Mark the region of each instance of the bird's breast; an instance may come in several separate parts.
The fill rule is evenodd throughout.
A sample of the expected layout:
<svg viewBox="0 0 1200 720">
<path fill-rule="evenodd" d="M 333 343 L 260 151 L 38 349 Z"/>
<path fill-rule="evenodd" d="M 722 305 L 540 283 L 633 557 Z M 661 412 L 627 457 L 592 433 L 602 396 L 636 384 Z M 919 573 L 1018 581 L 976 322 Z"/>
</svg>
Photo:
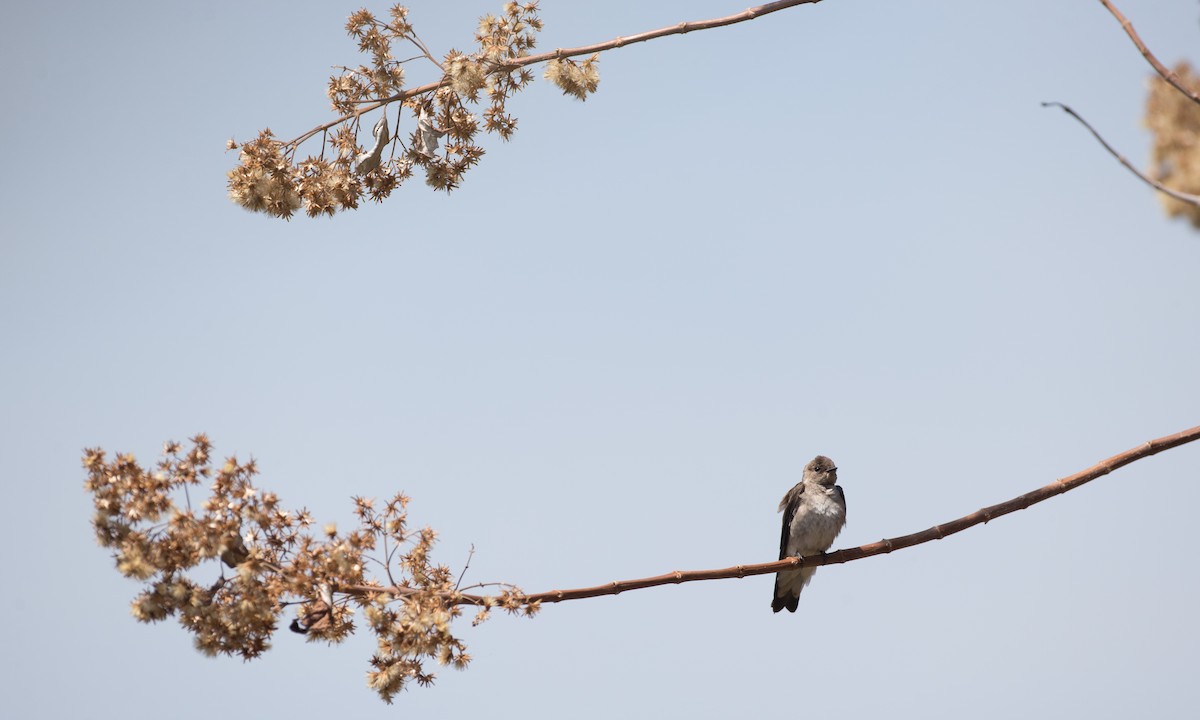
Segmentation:
<svg viewBox="0 0 1200 720">
<path fill-rule="evenodd" d="M 845 523 L 845 507 L 835 499 L 832 493 L 818 492 L 807 498 L 805 503 L 798 510 L 792 521 L 789 548 L 792 553 L 801 555 L 823 552 L 831 546 Z"/>
</svg>

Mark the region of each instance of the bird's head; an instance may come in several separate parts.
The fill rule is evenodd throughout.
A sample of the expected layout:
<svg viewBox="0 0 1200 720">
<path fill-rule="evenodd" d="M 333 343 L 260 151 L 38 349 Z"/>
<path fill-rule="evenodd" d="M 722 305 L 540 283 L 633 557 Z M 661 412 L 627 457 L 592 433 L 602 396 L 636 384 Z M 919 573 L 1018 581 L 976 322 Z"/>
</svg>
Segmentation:
<svg viewBox="0 0 1200 720">
<path fill-rule="evenodd" d="M 834 462 L 826 456 L 818 455 L 804 467 L 804 481 L 815 483 L 825 488 L 831 488 L 837 483 L 837 468 Z"/>
</svg>

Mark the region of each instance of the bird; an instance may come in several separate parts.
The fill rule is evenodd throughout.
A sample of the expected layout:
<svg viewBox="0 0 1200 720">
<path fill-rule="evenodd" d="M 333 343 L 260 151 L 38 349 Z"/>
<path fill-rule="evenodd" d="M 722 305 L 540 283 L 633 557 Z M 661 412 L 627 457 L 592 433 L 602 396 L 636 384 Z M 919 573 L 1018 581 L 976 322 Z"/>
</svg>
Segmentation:
<svg viewBox="0 0 1200 720">
<path fill-rule="evenodd" d="M 829 457 L 818 455 L 805 466 L 801 481 L 785 494 L 777 509 L 784 513 L 783 518 L 779 559 L 811 555 L 826 552 L 846 523 L 846 503 L 843 489 L 837 484 L 837 467 Z M 777 613 L 785 608 L 793 613 L 797 610 L 800 593 L 811 579 L 817 568 L 802 568 L 777 572 L 771 609 Z"/>
</svg>

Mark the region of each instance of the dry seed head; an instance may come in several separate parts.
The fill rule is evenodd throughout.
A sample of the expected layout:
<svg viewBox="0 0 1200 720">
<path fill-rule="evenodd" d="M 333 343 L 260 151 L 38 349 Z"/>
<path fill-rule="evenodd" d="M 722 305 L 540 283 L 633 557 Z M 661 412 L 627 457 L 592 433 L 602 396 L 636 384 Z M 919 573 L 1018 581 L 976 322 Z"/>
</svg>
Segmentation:
<svg viewBox="0 0 1200 720">
<path fill-rule="evenodd" d="M 1143 124 L 1153 133 L 1153 140 L 1150 176 L 1177 191 L 1200 196 L 1200 106 L 1157 75 L 1151 77 Z M 1186 218 L 1195 227 L 1200 229 L 1200 207 L 1171 197 L 1162 193 L 1157 194 L 1169 216 Z M 1200 92 L 1200 80 L 1187 62 L 1179 62 L 1173 70 L 1183 85 Z"/>
<path fill-rule="evenodd" d="M 447 56 L 443 64 L 446 76 L 449 80 L 451 89 L 464 99 L 474 101 L 478 99 L 479 91 L 485 86 L 486 78 L 486 73 L 481 63 L 458 52 L 452 50 Z"/>
<path fill-rule="evenodd" d="M 586 100 L 587 96 L 597 90 L 599 81 L 598 66 L 599 54 L 594 54 L 580 64 L 570 59 L 561 59 L 548 61 L 544 77 L 557 85 L 565 94 L 573 96 L 581 100 Z"/>
</svg>

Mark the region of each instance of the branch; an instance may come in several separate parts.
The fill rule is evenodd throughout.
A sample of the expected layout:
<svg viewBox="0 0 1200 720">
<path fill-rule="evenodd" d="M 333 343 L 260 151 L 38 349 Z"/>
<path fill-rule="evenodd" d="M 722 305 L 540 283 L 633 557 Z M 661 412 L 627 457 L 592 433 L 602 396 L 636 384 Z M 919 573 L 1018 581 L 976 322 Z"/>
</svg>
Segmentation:
<svg viewBox="0 0 1200 720">
<path fill-rule="evenodd" d="M 709 570 L 675 571 L 657 576 L 614 582 L 591 587 L 551 591 L 524 595 L 519 598 L 524 605 L 549 603 L 618 594 L 625 591 L 690 582 L 737 578 L 774 573 L 795 568 L 842 564 L 911 547 L 947 537 L 983 523 L 1026 508 L 1076 488 L 1134 462 L 1156 454 L 1200 439 L 1200 425 L 1177 433 L 1146 442 L 1137 447 L 1113 456 L 1077 473 L 1007 501 L 987 507 L 957 519 L 914 533 L 820 555 Z M 343 593 L 356 594 L 386 592 L 398 598 L 418 592 L 410 588 L 394 586 L 389 588 L 356 586 L 339 588 Z M 459 594 L 446 599 L 453 604 L 482 605 L 497 599 L 479 595 Z"/>
<path fill-rule="evenodd" d="M 1049 499 L 1140 459 L 1200 439 L 1200 426 L 1146 443 L 1044 487 L 923 531 L 831 553 L 714 570 L 684 571 L 590 587 L 528 594 L 508 583 L 479 583 L 462 589 L 446 566 L 433 565 L 428 558 L 437 533 L 428 527 L 412 532 L 407 527 L 407 497 L 399 493 L 379 511 L 368 498 L 354 498 L 360 528 L 345 535 L 328 525 L 321 540 L 306 533 L 312 515 L 283 511 L 274 492 L 261 492 L 251 484 L 257 465 L 228 458 L 218 471 L 211 466 L 211 444 L 203 433 L 192 438 L 192 449 L 184 454 L 180 443 L 168 442 L 158 466 L 144 468 L 128 452 L 108 461 L 103 449 L 85 449 L 86 489 L 92 493 L 97 512 L 92 521 L 99 544 L 114 549 L 118 572 L 146 583 L 130 607 L 135 619 L 150 624 L 176 615 L 183 627 L 194 634 L 197 648 L 209 655 L 238 655 L 249 661 L 266 651 L 286 606 L 300 606 L 289 628 L 314 640 L 339 643 L 356 630 L 349 613 L 358 608 L 379 643 L 368 673 L 368 685 L 388 702 L 411 681 L 428 686 L 435 677 L 425 669 L 430 660 L 462 669 L 471 662 L 464 643 L 449 630 L 466 605 L 480 606 L 473 625 L 485 621 L 493 609 L 532 617 L 547 603 L 617 594 L 624 591 L 694 581 L 744 577 L 849 562 L 937 540 Z M 405 577 L 386 586 L 363 574 L 363 562 L 382 536 L 411 546 L 397 562 Z M 184 486 L 213 481 L 201 516 L 178 510 L 172 496 Z M 189 576 L 192 569 L 215 558 L 239 570 L 207 586 Z M 492 585 L 502 589 L 491 596 L 462 592 Z"/>
<path fill-rule="evenodd" d="M 553 51 L 510 59 L 492 72 L 502 72 L 551 60 L 558 60 L 592 54 L 666 36 L 722 27 L 755 19 L 778 11 L 805 4 L 814 4 L 822 0 L 777 0 L 728 16 L 698 21 L 686 22 L 590 45 Z M 387 105 L 431 92 L 450 84 L 447 78 L 439 81 L 406 90 L 381 100 L 369 101 L 357 111 L 318 126 L 284 144 L 296 147 L 319 133 L 330 129 L 345 121 Z"/>
<path fill-rule="evenodd" d="M 765 15 L 804 4 L 814 4 L 822 0 L 779 0 L 748 9 L 742 12 L 723 17 L 699 21 L 685 22 L 629 36 L 619 37 L 609 41 L 570 49 L 558 49 L 554 51 L 514 59 L 513 65 L 518 67 L 554 59 L 561 59 L 597 53 L 637 43 L 672 35 L 717 28 L 752 20 Z"/>
<path fill-rule="evenodd" d="M 1123 165 L 1145 183 L 1157 190 L 1175 199 L 1195 206 L 1200 207 L 1200 196 L 1184 193 L 1174 190 L 1151 178 L 1140 171 L 1121 154 L 1112 147 L 1091 125 L 1067 105 L 1057 102 L 1042 102 L 1042 107 L 1057 107 L 1061 109 L 1087 128 L 1106 150 Z"/>
<path fill-rule="evenodd" d="M 431 53 L 427 46 L 416 36 L 415 32 L 411 32 L 408 36 L 409 41 L 422 51 L 423 55 L 433 63 L 440 70 L 444 72 L 444 68 L 441 62 L 436 59 Z"/>
<path fill-rule="evenodd" d="M 1200 95 L 1185 85 L 1175 72 L 1168 68 L 1160 62 L 1142 41 L 1129 20 L 1108 0 L 1100 0 L 1101 4 L 1114 16 L 1143 56 L 1159 75 L 1178 90 L 1200 105 Z"/>
</svg>

